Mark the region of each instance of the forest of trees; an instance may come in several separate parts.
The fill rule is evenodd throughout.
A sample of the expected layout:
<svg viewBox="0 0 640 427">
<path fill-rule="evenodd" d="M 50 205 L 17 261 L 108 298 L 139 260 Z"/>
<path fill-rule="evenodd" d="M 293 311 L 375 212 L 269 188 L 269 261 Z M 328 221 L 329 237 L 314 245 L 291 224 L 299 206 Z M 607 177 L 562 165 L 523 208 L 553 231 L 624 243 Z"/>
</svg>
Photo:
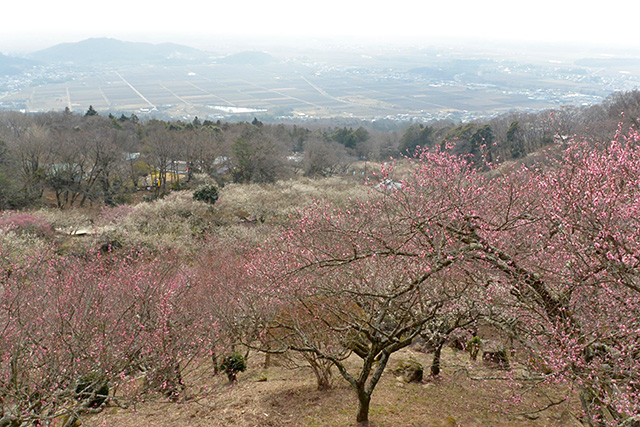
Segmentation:
<svg viewBox="0 0 640 427">
<path fill-rule="evenodd" d="M 33 114 L 2 112 L 0 117 L 0 209 L 37 206 L 53 199 L 58 207 L 84 206 L 90 203 L 122 204 L 128 200 L 128 195 L 140 188 L 152 186 L 156 196 L 189 184 L 194 174 L 206 174 L 223 186 L 225 182 L 272 182 L 297 175 L 326 176 L 343 171 L 356 160 L 381 161 L 404 155 L 412 156 L 418 148 L 440 147 L 484 162 L 495 163 L 520 159 L 539 149 L 575 136 L 600 140 L 613 134 L 622 120 L 624 128 L 638 126 L 636 118 L 640 110 L 640 92 L 615 93 L 599 105 L 586 108 L 566 108 L 536 113 L 510 113 L 482 122 L 456 124 L 451 122 L 416 124 L 394 130 L 378 130 L 384 126 L 362 123 L 355 128 L 343 126 L 264 124 L 256 119 L 252 122 L 232 123 L 195 119 L 191 122 L 150 120 L 141 122 L 135 115 L 102 116 L 91 106 L 83 116 L 68 111 Z"/>
</svg>

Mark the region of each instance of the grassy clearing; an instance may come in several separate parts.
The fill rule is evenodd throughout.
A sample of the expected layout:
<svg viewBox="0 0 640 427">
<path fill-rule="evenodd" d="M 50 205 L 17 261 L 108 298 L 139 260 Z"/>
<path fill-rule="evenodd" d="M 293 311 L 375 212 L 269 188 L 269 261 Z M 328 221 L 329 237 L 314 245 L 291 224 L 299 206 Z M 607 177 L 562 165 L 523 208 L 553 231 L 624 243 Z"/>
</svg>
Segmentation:
<svg viewBox="0 0 640 427">
<path fill-rule="evenodd" d="M 158 397 L 150 396 L 133 410 L 108 407 L 103 413 L 85 417 L 82 422 L 87 426 L 100 426 L 105 425 L 138 427 L 147 426 L 307 426 L 311 427 L 354 426 L 357 398 L 346 382 L 334 374 L 334 387 L 328 391 L 318 391 L 311 371 L 307 369 L 290 369 L 283 366 L 262 367 L 263 355 L 253 354 L 249 361 L 249 369 L 240 375 L 237 385 L 230 386 L 224 375 L 192 378 L 183 403 L 169 403 Z M 548 386 L 529 390 L 531 383 L 496 379 L 480 381 L 472 378 L 487 377 L 507 378 L 507 372 L 488 366 L 482 362 L 471 362 L 466 354 L 448 349 L 443 353 L 443 371 L 440 379 L 408 384 L 397 380 L 388 368 L 373 395 L 370 417 L 372 427 L 420 426 L 549 426 L 572 425 L 571 409 L 566 402 L 535 414 L 536 407 L 546 406 L 549 398 L 561 400 L 563 390 Z M 430 355 L 409 350 L 405 350 L 394 356 L 390 363 L 411 357 L 428 367 Z"/>
</svg>

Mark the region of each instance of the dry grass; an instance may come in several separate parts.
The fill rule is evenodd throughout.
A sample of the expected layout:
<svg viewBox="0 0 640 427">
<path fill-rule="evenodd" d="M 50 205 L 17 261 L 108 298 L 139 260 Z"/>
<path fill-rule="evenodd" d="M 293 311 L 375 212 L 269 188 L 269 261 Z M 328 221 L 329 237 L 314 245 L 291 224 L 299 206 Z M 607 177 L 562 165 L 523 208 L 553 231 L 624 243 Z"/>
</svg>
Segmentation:
<svg viewBox="0 0 640 427">
<path fill-rule="evenodd" d="M 279 366 L 262 369 L 263 356 L 254 354 L 250 359 L 248 371 L 240 375 L 238 384 L 230 386 L 224 376 L 199 378 L 197 385 L 188 389 L 186 402 L 172 403 L 151 397 L 133 410 L 108 407 L 101 414 L 88 416 L 82 420 L 86 426 L 232 426 L 248 427 L 253 426 L 355 426 L 357 399 L 345 381 L 335 377 L 333 390 L 317 392 L 313 374 L 307 369 L 289 369 Z M 507 377 L 506 372 L 489 367 L 482 362 L 470 362 L 466 354 L 445 350 L 441 380 L 408 384 L 398 381 L 388 368 L 373 395 L 370 413 L 370 427 L 412 426 L 552 426 L 575 425 L 566 402 L 539 413 L 525 414 L 549 403 L 542 393 L 556 399 L 562 396 L 560 389 L 547 386 L 522 394 L 531 386 L 527 381 L 520 383 L 501 380 L 473 380 L 478 377 Z M 392 357 L 390 368 L 398 360 L 412 357 L 428 367 L 431 355 L 406 350 Z M 521 394 L 520 400 L 513 398 Z"/>
</svg>

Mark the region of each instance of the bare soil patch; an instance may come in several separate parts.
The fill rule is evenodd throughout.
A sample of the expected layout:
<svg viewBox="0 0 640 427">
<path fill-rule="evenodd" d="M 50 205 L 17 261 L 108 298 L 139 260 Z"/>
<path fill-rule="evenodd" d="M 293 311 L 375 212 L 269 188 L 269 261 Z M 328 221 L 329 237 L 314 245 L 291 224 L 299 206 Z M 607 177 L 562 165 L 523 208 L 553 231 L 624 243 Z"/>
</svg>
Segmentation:
<svg viewBox="0 0 640 427">
<path fill-rule="evenodd" d="M 129 426 L 133 427 L 176 426 L 325 426 L 356 426 L 357 399 L 348 384 L 335 371 L 332 390 L 318 392 L 312 370 L 305 368 L 291 369 L 281 366 L 262 368 L 263 356 L 255 353 L 250 356 L 248 372 L 240 373 L 238 384 L 230 385 L 224 375 L 210 376 L 190 379 L 182 402 L 176 403 L 154 395 L 148 396 L 146 400 L 126 409 L 109 405 L 101 414 L 89 415 L 82 419 L 84 426 Z M 532 387 L 533 381 L 523 379 L 526 373 L 522 366 L 514 363 L 513 371 L 505 371 L 481 361 L 471 362 L 467 354 L 448 349 L 443 352 L 441 379 L 433 380 L 427 377 L 420 383 L 404 383 L 395 378 L 391 370 L 396 361 L 413 358 L 428 368 L 432 356 L 407 349 L 394 355 L 373 396 L 370 412 L 370 427 L 414 426 L 553 426 L 576 425 L 567 401 L 537 413 L 552 401 L 561 401 L 568 393 L 559 387 L 544 386 Z M 355 368 L 358 359 L 353 358 L 352 363 Z"/>
</svg>

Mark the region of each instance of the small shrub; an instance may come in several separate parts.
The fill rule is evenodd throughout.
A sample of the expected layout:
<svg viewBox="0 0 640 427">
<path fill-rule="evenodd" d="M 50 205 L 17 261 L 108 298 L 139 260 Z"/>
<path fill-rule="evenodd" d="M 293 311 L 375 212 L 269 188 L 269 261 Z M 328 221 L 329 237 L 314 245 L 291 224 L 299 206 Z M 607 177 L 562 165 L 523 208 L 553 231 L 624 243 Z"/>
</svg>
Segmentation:
<svg viewBox="0 0 640 427">
<path fill-rule="evenodd" d="M 454 350 L 460 351 L 464 351 L 468 350 L 468 344 L 473 338 L 469 330 L 463 328 L 459 328 L 451 332 L 448 336 L 448 346 Z"/>
<path fill-rule="evenodd" d="M 482 360 L 486 362 L 495 364 L 499 365 L 503 369 L 510 369 L 507 351 L 503 348 L 495 345 L 493 346 L 489 346 L 489 348 L 483 350 L 482 356 Z"/>
<path fill-rule="evenodd" d="M 480 349 L 482 341 L 480 337 L 476 336 L 475 336 L 467 342 L 467 347 L 469 351 L 470 357 L 472 360 L 476 360 L 477 358 L 478 353 Z"/>
<path fill-rule="evenodd" d="M 395 375 L 399 377 L 405 382 L 421 382 L 423 378 L 424 368 L 420 363 L 413 359 L 411 359 L 404 361 L 399 361 L 395 367 L 392 371 Z"/>
<path fill-rule="evenodd" d="M 183 181 L 176 180 L 172 182 L 170 186 L 171 191 L 181 191 L 186 189 L 187 188 L 187 184 Z"/>
<path fill-rule="evenodd" d="M 213 184 L 205 184 L 198 187 L 193 193 L 193 198 L 196 200 L 205 202 L 211 205 L 215 204 L 219 197 L 219 191 L 217 186 Z"/>
<path fill-rule="evenodd" d="M 80 377 L 76 382 L 75 391 L 76 395 L 79 400 L 85 401 L 86 406 L 92 408 L 96 408 L 101 406 L 107 398 L 109 393 L 109 388 L 106 379 L 99 373 L 94 371 Z"/>
<path fill-rule="evenodd" d="M 0 218 L 0 230 L 11 230 L 18 234 L 32 235 L 36 237 L 52 237 L 54 233 L 51 224 L 48 223 L 45 218 L 26 213 L 15 213 Z"/>
<path fill-rule="evenodd" d="M 225 357 L 222 362 L 220 367 L 227 374 L 228 378 L 231 383 L 235 383 L 237 380 L 237 373 L 245 371 L 247 366 L 245 358 L 239 354 L 235 353 Z"/>
<path fill-rule="evenodd" d="M 151 194 L 149 195 L 143 195 L 142 199 L 144 203 L 145 202 L 150 203 L 162 198 L 155 194 Z"/>
</svg>

